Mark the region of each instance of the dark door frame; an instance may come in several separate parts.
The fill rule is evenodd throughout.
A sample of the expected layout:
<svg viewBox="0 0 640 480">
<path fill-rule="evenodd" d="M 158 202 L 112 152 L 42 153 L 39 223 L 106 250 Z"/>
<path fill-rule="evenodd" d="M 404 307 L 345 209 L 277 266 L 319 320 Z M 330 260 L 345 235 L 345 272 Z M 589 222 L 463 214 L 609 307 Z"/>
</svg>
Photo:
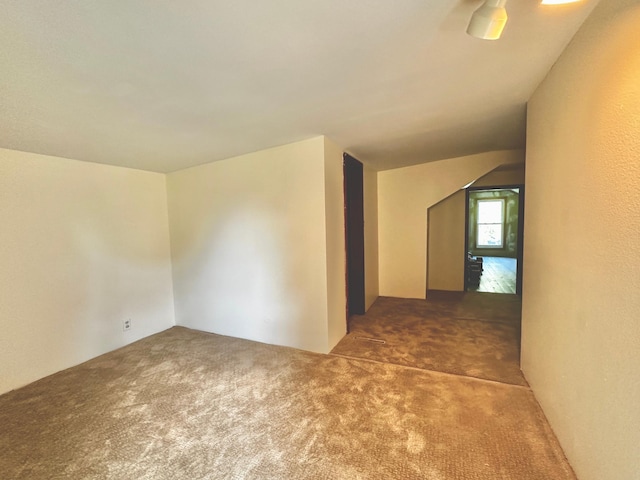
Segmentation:
<svg viewBox="0 0 640 480">
<path fill-rule="evenodd" d="M 353 314 L 365 314 L 364 246 L 364 231 L 363 164 L 348 154 L 344 152 L 343 159 L 345 208 L 345 230 L 346 264 L 347 308 L 347 318 Z"/>
<path fill-rule="evenodd" d="M 522 292 L 523 266 L 524 221 L 525 184 L 513 184 L 511 185 L 487 186 L 470 187 L 466 188 L 465 197 L 465 260 L 464 291 L 466 292 L 468 287 L 467 270 L 467 253 L 469 250 L 469 196 L 471 191 L 506 190 L 519 188 L 518 213 L 518 241 L 516 253 L 517 257 L 516 286 L 516 294 L 521 296 Z"/>
</svg>

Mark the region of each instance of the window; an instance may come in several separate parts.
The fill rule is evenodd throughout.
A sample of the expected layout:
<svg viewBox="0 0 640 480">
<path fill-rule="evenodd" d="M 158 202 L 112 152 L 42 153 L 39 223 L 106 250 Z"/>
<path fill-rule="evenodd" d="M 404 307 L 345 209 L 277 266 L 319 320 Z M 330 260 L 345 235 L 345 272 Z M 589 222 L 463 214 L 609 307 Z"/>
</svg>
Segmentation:
<svg viewBox="0 0 640 480">
<path fill-rule="evenodd" d="M 504 199 L 494 199 L 490 200 L 478 200 L 477 205 L 477 239 L 476 244 L 477 248 L 503 248 L 503 242 L 504 205 Z"/>
</svg>

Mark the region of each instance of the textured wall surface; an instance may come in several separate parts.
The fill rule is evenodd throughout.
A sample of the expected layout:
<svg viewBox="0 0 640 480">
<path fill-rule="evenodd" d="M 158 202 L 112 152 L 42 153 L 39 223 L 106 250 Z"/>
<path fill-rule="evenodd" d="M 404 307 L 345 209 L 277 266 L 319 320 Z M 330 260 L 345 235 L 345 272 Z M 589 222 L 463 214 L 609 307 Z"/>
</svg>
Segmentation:
<svg viewBox="0 0 640 480">
<path fill-rule="evenodd" d="M 480 154 L 428 163 L 416 166 L 378 172 L 379 265 L 380 295 L 407 298 L 426 298 L 427 222 L 427 209 L 466 185 L 501 165 L 522 162 L 524 157 L 523 151 L 511 150 Z"/>
<path fill-rule="evenodd" d="M 640 3 L 636 0 L 606 0 L 597 7 L 537 91 L 529 104 L 526 191 L 522 352 L 522 367 L 580 480 L 638 480 L 640 476 L 640 336 L 640 194 L 640 45 L 638 41 Z"/>
<path fill-rule="evenodd" d="M 166 190 L 164 175 L 136 170 L 0 149 L 0 326 L 0 394 L 170 327 L 174 321 Z M 123 332 L 123 319 L 132 319 L 132 330 Z"/>
<path fill-rule="evenodd" d="M 466 195 L 465 190 L 461 190 L 428 209 L 428 289 L 433 290 L 464 291 L 465 248 L 465 203 Z"/>
<path fill-rule="evenodd" d="M 325 195 L 325 160 L 324 137 L 317 138 L 175 172 L 167 176 L 176 319 L 177 324 L 226 335 L 321 352 L 329 351 L 328 336 L 327 227 Z"/>
<path fill-rule="evenodd" d="M 327 306 L 328 350 L 337 344 L 346 333 L 347 328 L 346 307 L 346 259 L 343 166 L 343 149 L 325 137 L 324 142 L 324 155 L 325 175 L 324 179 L 325 197 L 326 254 L 327 276 Z"/>
<path fill-rule="evenodd" d="M 516 167 L 505 170 L 495 170 L 482 177 L 472 184 L 473 187 L 488 186 L 496 186 L 517 185 L 525 183 L 525 164 Z"/>
<path fill-rule="evenodd" d="M 365 309 L 369 309 L 379 295 L 379 272 L 378 229 L 378 201 L 377 172 L 364 164 L 363 174 L 364 190 L 364 222 L 365 274 Z"/>
</svg>

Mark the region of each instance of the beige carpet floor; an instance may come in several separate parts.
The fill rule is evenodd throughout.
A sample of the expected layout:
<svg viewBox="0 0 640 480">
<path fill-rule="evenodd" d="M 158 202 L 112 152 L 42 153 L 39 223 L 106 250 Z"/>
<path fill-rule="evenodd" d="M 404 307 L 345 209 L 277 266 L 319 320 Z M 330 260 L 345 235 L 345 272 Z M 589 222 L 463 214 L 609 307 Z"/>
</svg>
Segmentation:
<svg viewBox="0 0 640 480">
<path fill-rule="evenodd" d="M 305 479 L 550 480 L 575 479 L 543 415 L 529 389 L 399 366 L 310 353 L 175 327 L 0 397 L 0 477 L 7 479 Z"/>
<path fill-rule="evenodd" d="M 520 311 L 521 305 L 519 296 L 471 292 L 463 295 L 433 293 L 425 300 L 380 297 L 365 315 L 350 317 L 350 333 L 332 350 L 333 354 L 413 367 L 525 386 L 528 385 L 519 367 Z"/>
</svg>

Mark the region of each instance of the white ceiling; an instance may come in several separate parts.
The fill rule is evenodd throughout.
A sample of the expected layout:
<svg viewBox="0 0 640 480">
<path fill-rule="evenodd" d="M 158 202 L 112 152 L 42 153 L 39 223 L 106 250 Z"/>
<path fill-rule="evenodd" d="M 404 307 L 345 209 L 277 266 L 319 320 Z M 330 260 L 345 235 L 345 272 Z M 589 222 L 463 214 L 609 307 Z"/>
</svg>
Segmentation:
<svg viewBox="0 0 640 480">
<path fill-rule="evenodd" d="M 510 0 L 507 5 L 509 20 L 501 40 L 483 41 L 465 35 L 467 23 L 480 0 L 157 0 L 0 0 L 0 147 L 102 163 L 167 172 L 324 134 L 375 169 L 386 169 L 486 151 L 525 146 L 525 108 L 528 99 L 598 0 L 562 6 L 540 6 L 537 0 Z"/>
</svg>

